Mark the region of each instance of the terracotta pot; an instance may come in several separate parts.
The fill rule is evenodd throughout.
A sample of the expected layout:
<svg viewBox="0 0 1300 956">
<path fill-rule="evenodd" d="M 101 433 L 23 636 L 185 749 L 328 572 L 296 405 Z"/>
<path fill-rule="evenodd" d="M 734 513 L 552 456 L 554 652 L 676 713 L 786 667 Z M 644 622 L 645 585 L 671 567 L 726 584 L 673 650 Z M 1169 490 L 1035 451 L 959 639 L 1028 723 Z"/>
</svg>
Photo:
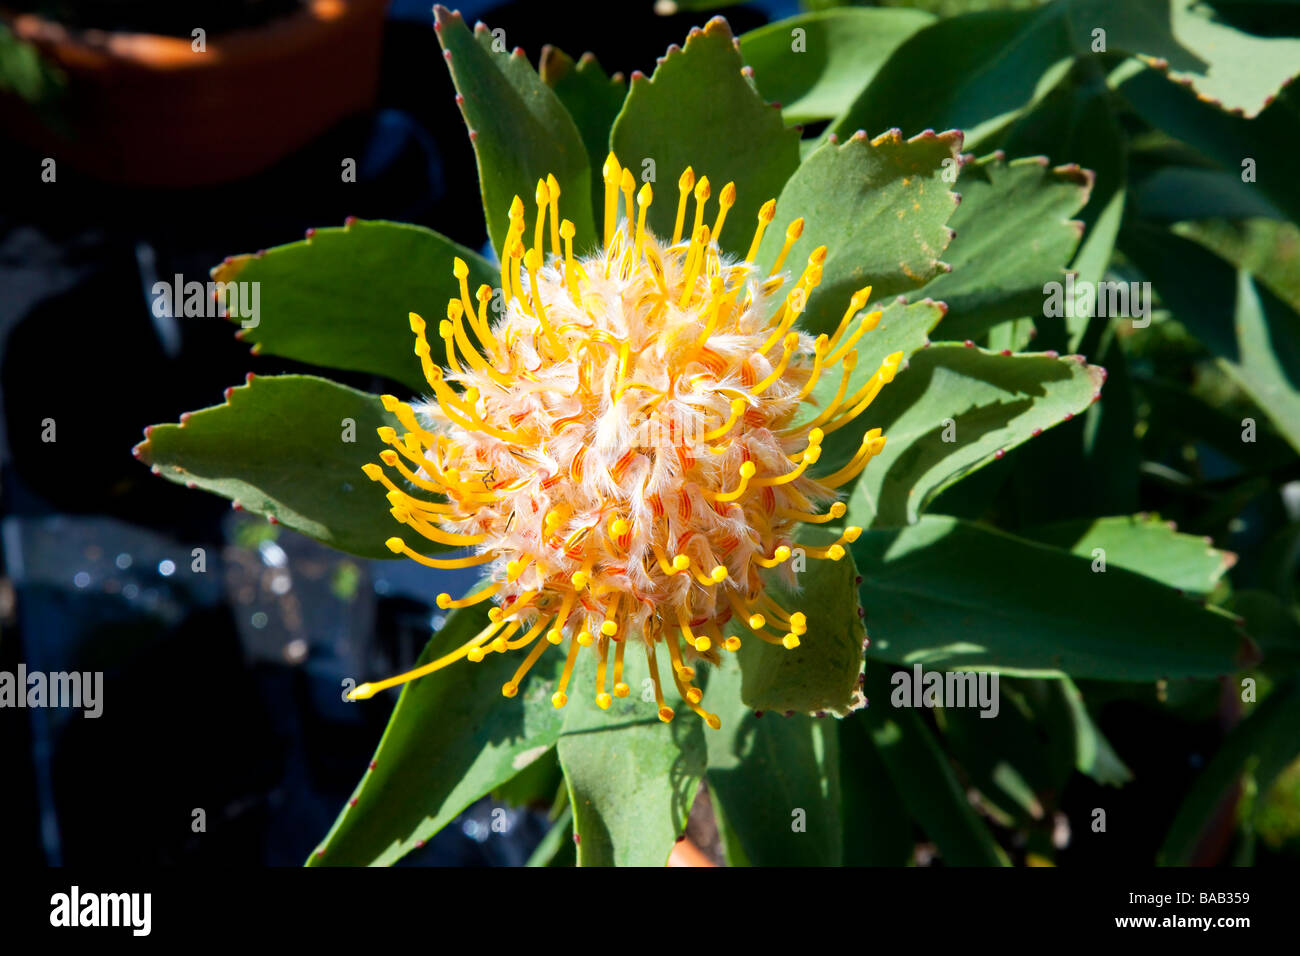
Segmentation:
<svg viewBox="0 0 1300 956">
<path fill-rule="evenodd" d="M 69 76 L 69 95 L 62 108 L 71 137 L 54 132 L 21 101 L 7 96 L 0 100 L 0 118 L 17 136 L 43 154 L 100 179 L 121 184 L 179 187 L 227 182 L 261 171 L 318 136 L 344 116 L 369 108 L 375 98 L 386 0 L 310 0 L 298 11 L 259 26 L 206 37 L 206 52 L 194 52 L 191 38 L 88 30 L 72 31 L 33 14 L 7 16 L 15 35 L 32 43 Z"/>
</svg>

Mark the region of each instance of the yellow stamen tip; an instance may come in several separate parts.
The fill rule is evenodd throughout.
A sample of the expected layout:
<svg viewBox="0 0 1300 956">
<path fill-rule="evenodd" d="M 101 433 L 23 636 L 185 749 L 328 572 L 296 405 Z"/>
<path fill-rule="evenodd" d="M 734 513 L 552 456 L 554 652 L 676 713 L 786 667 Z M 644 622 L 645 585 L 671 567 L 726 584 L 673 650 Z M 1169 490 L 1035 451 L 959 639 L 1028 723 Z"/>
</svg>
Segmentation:
<svg viewBox="0 0 1300 956">
<path fill-rule="evenodd" d="M 552 695 L 551 701 L 555 709 L 562 709 L 567 703 L 567 695 L 562 692 L 557 692 Z"/>
<path fill-rule="evenodd" d="M 363 473 L 372 481 L 378 481 L 382 475 L 382 469 L 377 465 L 373 463 L 368 463 L 362 466 Z"/>
<path fill-rule="evenodd" d="M 541 268 L 542 262 L 541 252 L 536 247 L 528 249 L 524 255 L 524 261 L 525 267 L 530 273 L 536 271 Z"/>
<path fill-rule="evenodd" d="M 587 647 L 593 645 L 593 637 L 589 631 L 584 629 L 578 634 L 576 639 L 579 645 L 583 647 Z"/>
<path fill-rule="evenodd" d="M 730 652 L 734 652 L 740 649 L 742 645 L 740 638 L 733 636 L 732 637 L 728 637 L 724 643 L 724 647 Z"/>
<path fill-rule="evenodd" d="M 788 546 L 782 545 L 775 550 L 774 556 L 778 562 L 783 562 L 789 559 L 791 555 L 791 550 Z"/>
<path fill-rule="evenodd" d="M 363 683 L 352 690 L 347 695 L 348 699 L 353 701 L 358 700 L 370 699 L 375 693 L 373 686 L 369 683 Z"/>
<path fill-rule="evenodd" d="M 466 656 L 469 661 L 473 663 L 479 663 L 485 658 L 485 652 L 480 648 L 475 647 L 468 651 Z"/>
<path fill-rule="evenodd" d="M 679 554 L 673 558 L 672 565 L 675 570 L 680 572 L 688 569 L 690 565 L 689 557 L 683 554 Z"/>
<path fill-rule="evenodd" d="M 714 567 L 710 573 L 710 577 L 715 583 L 720 583 L 728 578 L 728 571 L 726 567 L 722 565 L 719 565 Z"/>
<path fill-rule="evenodd" d="M 842 502 L 837 501 L 830 506 L 829 513 L 834 518 L 840 518 L 846 513 L 847 509 L 846 505 Z"/>
<path fill-rule="evenodd" d="M 385 394 L 380 396 L 382 405 L 386 411 L 395 412 L 402 404 L 396 397 L 390 394 Z"/>
<path fill-rule="evenodd" d="M 565 219 L 560 226 L 560 234 L 563 239 L 568 240 L 573 239 L 576 233 L 576 227 L 572 221 Z"/>
<path fill-rule="evenodd" d="M 741 477 L 748 479 L 753 477 L 756 473 L 756 466 L 750 461 L 746 461 L 741 466 L 740 471 Z"/>
<path fill-rule="evenodd" d="M 456 278 L 466 278 L 469 273 L 468 267 L 464 260 L 456 256 L 453 261 L 453 273 Z M 418 318 L 413 312 L 412 317 Z"/>
<path fill-rule="evenodd" d="M 797 611 L 790 615 L 791 624 L 795 628 L 806 628 L 807 619 L 805 613 Z"/>
<path fill-rule="evenodd" d="M 862 532 L 862 528 L 854 526 L 846 528 L 843 536 L 845 541 L 852 543 L 858 540 Z"/>
<path fill-rule="evenodd" d="M 535 200 L 538 205 L 546 205 L 549 200 L 549 193 L 546 181 L 539 178 L 535 191 Z"/>
<path fill-rule="evenodd" d="M 766 224 L 770 224 L 774 220 L 776 211 L 776 200 L 770 199 L 762 205 L 758 214 L 758 218 Z"/>
<path fill-rule="evenodd" d="M 678 185 L 680 191 L 685 192 L 689 191 L 694 187 L 695 179 L 693 168 L 688 166 L 679 178 Z"/>
<path fill-rule="evenodd" d="M 616 683 L 613 689 L 614 696 L 621 698 L 626 698 L 630 692 L 630 688 L 628 684 L 621 682 Z"/>
<path fill-rule="evenodd" d="M 631 527 L 629 523 L 625 519 L 617 518 L 611 522 L 610 527 L 611 532 L 616 536 L 621 536 L 627 533 Z"/>
<path fill-rule="evenodd" d="M 502 686 L 501 691 L 502 695 L 507 698 L 512 698 L 516 696 L 518 692 L 518 686 L 512 683 L 508 682 Z"/>
<path fill-rule="evenodd" d="M 786 233 L 787 240 L 796 240 L 801 237 L 805 223 L 804 219 L 800 217 L 791 222 L 787 228 Z"/>
<path fill-rule="evenodd" d="M 517 194 L 513 199 L 508 214 L 510 219 L 522 219 L 525 214 L 525 207 L 520 197 Z"/>
<path fill-rule="evenodd" d="M 700 178 L 694 189 L 694 196 L 698 203 L 711 197 L 711 188 L 707 175 Z"/>
<path fill-rule="evenodd" d="M 385 543 L 389 550 L 395 553 L 402 553 L 405 547 L 403 539 L 396 536 L 394 536 L 387 539 Z"/>
<path fill-rule="evenodd" d="M 559 645 L 563 639 L 563 634 L 557 629 L 551 629 L 546 635 L 547 641 L 553 645 Z"/>
<path fill-rule="evenodd" d="M 636 198 L 639 206 L 647 206 L 651 204 L 653 197 L 653 190 L 647 181 L 638 192 Z"/>
<path fill-rule="evenodd" d="M 709 713 L 705 715 L 705 720 L 709 727 L 715 730 L 721 729 L 721 721 L 718 715 Z"/>
<path fill-rule="evenodd" d="M 707 652 L 711 648 L 712 644 L 711 640 L 707 637 L 701 636 L 696 638 L 694 645 L 696 650 L 701 653 Z"/>
<path fill-rule="evenodd" d="M 439 594 L 436 599 L 436 602 L 439 608 L 444 609 L 450 608 L 452 599 L 450 594 L 444 592 Z"/>
<path fill-rule="evenodd" d="M 570 579 L 572 584 L 576 589 L 580 589 L 586 586 L 590 578 L 589 573 L 582 571 L 578 571 L 573 574 Z"/>
<path fill-rule="evenodd" d="M 766 620 L 764 616 L 760 614 L 753 614 L 748 619 L 748 623 L 751 628 L 756 630 L 765 626 Z"/>
<path fill-rule="evenodd" d="M 785 648 L 791 650 L 797 648 L 800 644 L 799 637 L 792 633 L 788 633 L 782 639 L 782 643 Z"/>
<path fill-rule="evenodd" d="M 410 312 L 408 316 L 409 325 L 413 333 L 418 335 L 424 332 L 426 324 L 422 317 L 414 312 Z"/>
<path fill-rule="evenodd" d="M 660 721 L 667 723 L 672 721 L 675 715 L 672 708 L 666 706 L 659 708 L 658 714 Z"/>
<path fill-rule="evenodd" d="M 686 698 L 691 704 L 697 704 L 702 700 L 703 694 L 698 688 L 692 687 L 687 689 Z"/>
<path fill-rule="evenodd" d="M 601 625 L 600 632 L 606 636 L 612 637 L 617 633 L 617 625 L 615 621 L 606 620 Z"/>
<path fill-rule="evenodd" d="M 398 458 L 398 453 L 391 449 L 386 449 L 381 451 L 379 456 L 382 462 L 390 467 L 396 465 Z"/>
<path fill-rule="evenodd" d="M 719 201 L 722 206 L 729 207 L 735 204 L 737 193 L 734 182 L 728 182 L 724 187 L 720 195 Z"/>
<path fill-rule="evenodd" d="M 838 544 L 833 544 L 827 550 L 827 557 L 833 561 L 840 561 L 844 556 L 845 552 L 842 546 Z"/>
<path fill-rule="evenodd" d="M 820 428 L 813 428 L 808 437 L 808 444 L 814 446 L 820 445 L 824 437 L 824 431 Z"/>
<path fill-rule="evenodd" d="M 610 694 L 602 692 L 596 696 L 596 703 L 601 709 L 606 710 L 610 708 L 612 701 Z"/>
</svg>

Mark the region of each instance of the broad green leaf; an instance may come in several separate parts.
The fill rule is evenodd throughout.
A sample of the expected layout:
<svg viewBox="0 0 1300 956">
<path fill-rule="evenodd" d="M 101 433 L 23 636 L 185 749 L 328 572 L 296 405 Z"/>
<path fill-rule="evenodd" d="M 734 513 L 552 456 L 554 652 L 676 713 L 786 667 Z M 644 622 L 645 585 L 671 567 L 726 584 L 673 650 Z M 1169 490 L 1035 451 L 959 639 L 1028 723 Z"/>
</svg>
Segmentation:
<svg viewBox="0 0 1300 956">
<path fill-rule="evenodd" d="M 849 501 L 849 514 L 855 523 L 882 526 L 913 523 L 935 494 L 1033 436 L 1086 409 L 1101 387 L 1102 370 L 1078 361 L 1041 354 L 1000 355 L 971 347 L 942 343 L 913 354 L 907 369 L 883 390 L 865 414 L 873 427 L 881 427 L 887 440 L 884 451 L 868 464 Z M 834 433 L 824 443 L 831 462 L 841 459 L 846 451 L 831 443 Z"/>
<path fill-rule="evenodd" d="M 1086 57 L 1077 61 L 1063 80 L 1050 93 L 1014 123 L 998 144 L 1009 156 L 1042 155 L 1057 164 L 1078 164 L 1095 175 L 1088 202 L 1074 217 L 1085 224 L 1084 238 L 1070 267 L 1083 282 L 1100 282 L 1109 266 L 1126 204 L 1127 148 L 1117 115 L 1116 97 L 1108 83 L 1119 67 L 1107 74 L 1100 58 Z M 1041 327 L 1039 347 L 1078 352 L 1090 317 L 1073 311 L 1061 319 L 1048 320 L 1041 305 L 1029 313 Z"/>
<path fill-rule="evenodd" d="M 306 239 L 252 255 L 235 256 L 211 271 L 217 282 L 257 283 L 259 312 L 256 323 L 237 334 L 260 354 L 276 355 L 319 366 L 378 374 L 421 394 L 429 390 L 416 355 L 408 315 L 416 311 L 434 324 L 444 315 L 449 298 L 459 298 L 459 285 L 453 274 L 453 259 L 460 256 L 470 268 L 468 281 L 471 294 L 482 284 L 499 285 L 499 273 L 481 256 L 424 227 L 379 221 L 355 221 L 344 227 L 317 229 Z M 231 303 L 231 318 L 239 321 Z"/>
<path fill-rule="evenodd" d="M 688 165 L 693 168 L 697 180 L 707 175 L 713 195 L 705 221 L 712 228 L 719 195 L 728 182 L 734 182 L 737 196 L 720 238 L 723 249 L 742 256 L 749 247 L 762 203 L 777 196 L 799 163 L 798 131 L 785 129 L 779 110 L 764 102 L 750 79 L 741 73 L 744 64 L 726 21 L 715 17 L 702 29 L 692 29 L 682 49 L 670 49 L 649 79 L 634 74 L 628 96 L 612 130 L 611 141 L 619 160 L 641 182 L 653 163 L 655 200 L 648 212 L 648 225 L 659 236 L 672 237 L 678 199 L 677 180 Z"/>
<path fill-rule="evenodd" d="M 379 397 L 312 376 L 252 377 L 246 385 L 228 389 L 226 403 L 189 414 L 179 424 L 152 426 L 136 449 L 137 456 L 163 477 L 227 497 L 247 511 L 263 515 L 327 545 L 364 557 L 393 558 L 384 541 L 396 535 L 405 537 L 410 547 L 426 552 L 446 549 L 412 533 L 405 535 L 391 514 L 383 488 L 369 481 L 361 466 L 376 461 L 382 446 L 375 434 L 379 426 L 400 424 L 382 408 Z"/>
<path fill-rule="evenodd" d="M 550 750 L 529 764 L 512 777 L 494 788 L 491 793 L 493 800 L 518 807 L 539 807 L 547 809 L 553 805 L 563 786 L 563 778 L 555 750 Z"/>
<path fill-rule="evenodd" d="M 782 567 L 794 576 L 793 589 L 776 573 L 770 574 L 765 590 L 787 612 L 803 611 L 807 619 L 807 632 L 800 637 L 800 644 L 792 649 L 762 641 L 734 618 L 728 628 L 744 642 L 737 653 L 743 678 L 741 698 L 748 707 L 765 711 L 812 713 L 830 712 L 842 717 L 862 704 L 858 681 L 863 667 L 863 646 L 866 636 L 859 613 L 855 589 L 857 573 L 848 552 L 838 561 L 810 557 L 804 548 L 831 546 L 839 537 L 836 533 L 806 526 L 794 541 L 794 556 Z M 774 621 L 768 631 L 781 631 Z"/>
<path fill-rule="evenodd" d="M 1225 112 L 1199 98 L 1194 91 L 1172 83 L 1153 70 L 1144 70 L 1123 78 L 1116 88 L 1138 115 L 1150 125 L 1182 141 L 1239 180 L 1248 170 L 1255 180 L 1247 187 L 1265 197 L 1292 220 L 1300 219 L 1300 191 L 1292 171 L 1293 142 L 1300 119 L 1300 90 L 1294 82 L 1282 90 L 1271 104 L 1251 121 Z M 1191 218 L 1202 197 L 1190 194 L 1182 218 Z"/>
<path fill-rule="evenodd" d="M 1176 223 L 1170 227 L 1175 234 L 1198 243 L 1239 268 L 1251 273 L 1257 281 L 1288 304 L 1293 311 L 1300 312 L 1300 228 L 1296 224 L 1269 218 L 1243 218 L 1239 221 L 1220 220 Z"/>
<path fill-rule="evenodd" d="M 867 685 L 870 704 L 858 719 L 865 721 L 877 752 L 910 815 L 937 846 L 944 861 L 955 866 L 1005 866 L 1007 860 L 986 827 L 975 814 L 947 760 L 931 733 L 914 709 L 893 707 L 890 700 L 890 669 L 876 665 L 868 672 Z"/>
<path fill-rule="evenodd" d="M 1278 90 L 1300 71 L 1300 38 L 1261 35 L 1232 27 L 1212 6 L 1193 0 L 1140 0 L 1126 22 L 1126 30 L 1116 42 L 1168 73 L 1171 78 L 1186 83 L 1203 99 L 1229 110 L 1239 110 L 1248 118 L 1256 116 L 1271 100 Z"/>
<path fill-rule="evenodd" d="M 798 276 L 814 248 L 827 246 L 821 282 L 809 296 L 800 325 L 812 334 L 834 332 L 857 289 L 872 286 L 872 302 L 914 291 L 946 268 L 939 259 L 951 237 L 946 224 L 958 201 L 942 177 L 946 171 L 956 169 L 960 135 L 926 133 L 905 141 L 895 129 L 871 140 L 857 135 L 842 144 L 826 143 L 807 158 L 781 190 L 776 219 L 765 234 L 757 256 L 758 263 L 773 265 L 785 241 L 785 225 L 799 217 L 805 220 L 802 236 L 793 246 L 783 268 Z"/>
<path fill-rule="evenodd" d="M 601 711 L 587 690 L 595 685 L 596 655 L 585 652 L 576 668 L 558 749 L 573 810 L 578 866 L 663 866 L 682 833 L 707 764 L 705 733 L 715 733 L 673 692 L 666 651 L 658 662 L 666 700 L 677 716 L 667 726 L 658 719 L 650 685 L 644 654 L 639 646 L 629 648 L 624 678 L 633 691 L 628 698 L 614 698 L 609 710 Z"/>
<path fill-rule="evenodd" d="M 941 126 L 965 129 L 972 144 L 979 141 L 1043 96 L 1068 68 L 1072 58 L 1098 52 L 1135 54 L 1193 85 L 1200 95 L 1251 115 L 1260 111 L 1288 78 L 1300 70 L 1300 39 L 1257 37 L 1219 23 L 1213 10 L 1193 0 L 1131 0 L 1121 5 L 1109 0 L 1063 0 L 1031 9 L 991 11 L 942 20 L 919 31 L 899 47 L 831 131 L 842 136 L 860 128 L 876 129 L 895 124 L 908 131 Z M 1252 63 L 1256 57 L 1267 57 L 1267 63 Z"/>
<path fill-rule="evenodd" d="M 897 46 L 923 26 L 934 21 L 933 15 L 917 10 L 856 8 L 850 7 L 803 14 L 772 23 L 740 36 L 741 52 L 746 63 L 752 67 L 757 88 L 766 99 L 780 103 L 787 123 L 802 123 L 830 119 L 845 111 Z"/>
<path fill-rule="evenodd" d="M 723 721 L 720 731 L 706 731 L 709 782 L 715 805 L 719 805 L 747 863 L 758 866 L 833 866 L 841 863 L 843 848 L 840 807 L 837 722 L 797 714 L 788 718 L 772 711 L 759 716 L 742 702 L 742 674 L 735 661 L 725 658 L 721 667 L 710 668 L 706 700 Z"/>
<path fill-rule="evenodd" d="M 924 287 L 924 294 L 947 305 L 950 312 L 943 335 L 954 340 L 977 339 L 996 322 L 1042 313 L 1047 282 L 1062 282 L 1081 235 L 1082 223 L 1073 219 L 1088 201 L 1093 176 L 1076 166 L 1049 167 L 1045 159 L 1033 157 L 1004 162 L 998 154 L 964 165 L 955 186 L 963 200 L 948 222 L 956 234 L 945 255 L 952 272 L 939 275 Z"/>
<path fill-rule="evenodd" d="M 494 35 L 480 23 L 472 35 L 460 14 L 435 5 L 435 27 L 453 81 L 461 98 L 460 105 L 474 145 L 488 233 L 499 256 L 508 228 L 508 209 L 517 194 L 526 205 L 528 223 L 536 216 L 535 192 L 538 180 L 554 174 L 561 188 L 560 208 L 562 217 L 575 222 L 574 249 L 585 252 L 597 239 L 592 209 L 592 171 L 580 131 L 555 93 L 538 76 L 520 49 L 512 53 L 494 51 Z"/>
<path fill-rule="evenodd" d="M 1277 777 L 1300 753 L 1300 735 L 1294 731 L 1300 726 L 1300 686 L 1293 680 L 1274 689 L 1228 736 L 1192 786 L 1173 819 L 1158 857 L 1160 865 L 1184 866 L 1214 862 L 1204 858 L 1206 830 L 1215 823 L 1220 808 L 1236 794 L 1244 776 L 1251 777 L 1258 792 L 1265 793 Z"/>
<path fill-rule="evenodd" d="M 897 126 L 910 133 L 929 128 L 955 128 L 964 130 L 973 145 L 1047 92 L 1067 67 L 1073 51 L 1057 5 L 1045 8 L 977 13 L 940 21 L 919 31 L 898 47 L 847 111 L 829 129 L 842 138 L 860 129 L 872 130 Z"/>
<path fill-rule="evenodd" d="M 1067 550 L 1098 565 L 1121 567 L 1191 594 L 1208 594 L 1237 559 L 1233 553 L 1215 549 L 1207 539 L 1201 536 L 1177 533 L 1171 523 L 1162 521 L 1156 516 L 1142 515 L 1075 520 L 1025 530 L 1024 535 L 1033 540 Z"/>
<path fill-rule="evenodd" d="M 521 663 L 520 653 L 488 654 L 480 664 L 462 660 L 404 685 L 370 766 L 339 817 L 307 864 L 312 865 L 389 865 L 433 836 L 468 806 L 543 757 L 559 738 L 563 716 L 549 700 L 563 655 L 553 650 L 528 674 L 515 698 L 503 698 L 501 688 Z M 487 608 L 481 605 L 453 612 L 424 649 L 417 667 L 462 646 L 487 625 Z M 381 706 L 375 702 L 358 701 L 350 706 Z M 377 675 L 357 675 L 358 684 Z"/>
<path fill-rule="evenodd" d="M 842 815 L 844 838 L 843 864 L 847 866 L 904 866 L 912 861 L 914 846 L 911 816 L 872 740 L 866 712 L 859 712 L 837 723 L 839 744 Z"/>
<path fill-rule="evenodd" d="M 1175 317 L 1216 354 L 1221 366 L 1246 393 L 1295 449 L 1300 450 L 1300 315 L 1266 287 L 1258 284 L 1246 269 L 1237 269 L 1201 245 L 1160 229 L 1136 226 L 1125 231 L 1121 238 L 1123 249 L 1141 267 Z"/>
<path fill-rule="evenodd" d="M 592 184 L 592 210 L 603 210 L 604 183 L 599 173 L 610 149 L 610 130 L 626 98 L 627 86 L 622 74 L 607 75 L 592 53 L 586 53 L 576 62 L 556 46 L 543 46 L 539 66 L 540 79 L 552 88 L 576 124 L 588 154 Z"/>
<path fill-rule="evenodd" d="M 988 528 L 942 516 L 927 516 L 908 528 L 866 531 L 851 548 L 864 582 L 858 587 L 871 642 L 867 656 L 909 666 L 920 663 L 931 669 L 997 671 L 1008 674 L 1039 677 L 1058 676 L 1144 682 L 1166 678 L 1215 676 L 1232 672 L 1256 654 L 1254 646 L 1236 628 L 1231 617 L 1213 608 L 1206 608 L 1149 579 L 1115 566 L 1094 574 L 1089 560 Z"/>
</svg>

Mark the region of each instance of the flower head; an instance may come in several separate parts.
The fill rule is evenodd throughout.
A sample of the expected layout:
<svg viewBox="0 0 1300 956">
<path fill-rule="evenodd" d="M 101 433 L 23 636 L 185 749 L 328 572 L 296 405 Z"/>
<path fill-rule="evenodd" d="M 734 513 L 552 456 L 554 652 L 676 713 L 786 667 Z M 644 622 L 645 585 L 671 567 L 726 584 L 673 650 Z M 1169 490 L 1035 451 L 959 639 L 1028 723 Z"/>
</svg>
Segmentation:
<svg viewBox="0 0 1300 956">
<path fill-rule="evenodd" d="M 558 184 L 552 176 L 537 183 L 532 229 L 522 199 L 514 197 L 501 266 L 501 313 L 493 322 L 488 307 L 498 293 L 485 284 L 471 296 L 464 261 L 453 263 L 460 288 L 436 329 L 447 356 L 445 369 L 434 361 L 427 322 L 411 314 L 416 352 L 435 397 L 416 406 L 383 396 L 404 430 L 379 429 L 387 447 L 365 472 L 386 487 L 394 518 L 428 540 L 475 549 L 470 558 L 426 558 L 395 536 L 388 547 L 433 568 L 486 566 L 485 585 L 465 598 L 438 597 L 443 609 L 494 601 L 486 628 L 454 652 L 406 674 L 355 688 L 358 699 L 464 659 L 527 650 L 502 692 L 509 698 L 549 645 L 569 645 L 553 704 L 562 708 L 578 654 L 587 646 L 597 655 L 596 702 L 603 708 L 629 692 L 622 669 L 630 644 L 646 655 L 661 720 L 672 720 L 660 683 L 659 653 L 666 652 L 672 679 L 686 704 L 716 729 L 720 719 L 702 708 L 692 663 L 740 648 L 741 638 L 726 628 L 793 650 L 809 635 L 805 614 L 782 606 L 764 590 L 765 576 L 786 572 L 798 523 L 833 523 L 846 514 L 836 489 L 853 479 L 885 444 L 879 429 L 869 430 L 849 463 L 829 474 L 811 475 L 825 436 L 857 418 L 894 374 L 903 353 L 892 353 L 866 382 L 849 394 L 858 340 L 880 320 L 879 310 L 860 316 L 871 288 L 854 293 L 834 334 L 813 337 L 794 328 L 809 293 L 819 283 L 826 247 L 812 249 L 797 279 L 781 271 L 804 228 L 801 218 L 789 223 L 780 255 L 767 273 L 754 264 L 761 239 L 775 217 L 775 200 L 763 205 L 748 255 L 737 261 L 721 251 L 717 241 L 737 194 L 731 182 L 720 190 L 711 222 L 706 220 L 712 185 L 688 168 L 678 182 L 676 226 L 671 240 L 656 236 L 645 226 L 653 188 L 637 184 L 612 153 L 605 164 L 604 246 L 590 258 L 574 257 L 574 224 L 560 217 Z M 796 418 L 823 373 L 840 376 L 835 396 L 812 418 Z M 803 549 L 810 559 L 839 560 L 861 529 L 849 526 L 834 545 Z"/>
</svg>

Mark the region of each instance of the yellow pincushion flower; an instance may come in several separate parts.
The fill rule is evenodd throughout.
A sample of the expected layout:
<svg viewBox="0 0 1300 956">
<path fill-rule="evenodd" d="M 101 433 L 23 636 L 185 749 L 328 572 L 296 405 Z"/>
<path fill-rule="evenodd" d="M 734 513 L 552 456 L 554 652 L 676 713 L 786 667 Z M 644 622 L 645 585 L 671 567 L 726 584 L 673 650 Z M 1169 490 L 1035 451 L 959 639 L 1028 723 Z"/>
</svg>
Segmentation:
<svg viewBox="0 0 1300 956">
<path fill-rule="evenodd" d="M 394 518 L 430 541 L 475 549 L 471 557 L 443 559 L 419 555 L 398 536 L 388 547 L 434 569 L 485 566 L 485 585 L 465 598 L 438 597 L 442 609 L 493 601 L 487 627 L 458 649 L 414 671 L 357 687 L 350 696 L 361 699 L 464 659 L 480 662 L 487 654 L 527 651 L 502 693 L 509 698 L 549 645 L 569 645 L 553 703 L 562 708 L 579 652 L 589 646 L 597 656 L 595 700 L 602 709 L 629 693 L 622 667 L 630 643 L 646 655 L 661 720 L 673 719 L 662 692 L 658 653 L 666 650 L 672 678 L 683 700 L 714 729 L 721 721 L 702 707 L 692 663 L 740 648 L 740 636 L 723 636 L 734 618 L 744 633 L 794 651 L 809 635 L 805 614 L 779 605 L 764 589 L 767 575 L 786 575 L 797 524 L 834 522 L 846 513 L 835 490 L 859 474 L 886 442 L 879 429 L 869 430 L 851 461 L 832 473 L 811 477 L 824 436 L 854 421 L 894 375 L 903 353 L 892 353 L 861 387 L 848 394 L 859 338 L 880 320 L 880 311 L 861 314 L 871 288 L 854 293 L 834 334 L 814 338 L 793 328 L 827 256 L 824 245 L 811 251 L 797 280 L 781 271 L 804 226 L 801 218 L 789 223 L 781 251 L 767 275 L 753 263 L 763 234 L 775 217 L 775 201 L 763 205 L 747 256 L 735 262 L 716 243 L 737 194 L 731 182 L 720 191 L 712 223 L 705 223 L 711 185 L 688 168 L 680 178 L 675 233 L 666 243 L 645 226 L 653 194 L 610 154 L 605 164 L 604 247 L 590 259 L 574 257 L 572 222 L 562 219 L 555 177 L 537 183 L 532 234 L 519 196 L 513 201 L 500 277 L 504 309 L 493 323 L 488 307 L 497 293 L 485 284 L 471 298 L 464 261 L 453 263 L 461 290 L 437 328 L 446 352 L 446 369 L 434 362 L 424 319 L 410 315 L 416 350 L 434 397 L 423 405 L 382 397 L 405 431 L 379 429 L 387 446 L 365 472 L 386 487 Z M 794 423 L 820 377 L 839 367 L 840 384 L 832 400 L 812 419 Z M 831 546 L 804 549 L 808 558 L 839 560 L 861 529 L 851 526 Z M 685 232 L 692 198 L 694 222 Z"/>
</svg>

